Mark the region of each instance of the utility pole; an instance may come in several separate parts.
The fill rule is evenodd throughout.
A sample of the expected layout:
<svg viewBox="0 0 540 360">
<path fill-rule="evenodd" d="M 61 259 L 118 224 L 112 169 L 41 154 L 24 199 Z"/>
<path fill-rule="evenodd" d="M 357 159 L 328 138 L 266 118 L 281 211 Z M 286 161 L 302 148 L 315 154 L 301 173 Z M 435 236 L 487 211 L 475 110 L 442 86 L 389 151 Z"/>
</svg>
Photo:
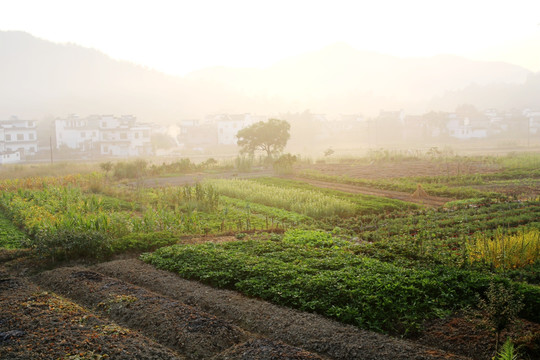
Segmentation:
<svg viewBox="0 0 540 360">
<path fill-rule="evenodd" d="M 528 129 L 527 138 L 527 147 L 530 147 L 530 131 L 531 119 L 533 119 L 528 117 L 527 120 Z"/>
<path fill-rule="evenodd" d="M 52 136 L 50 136 L 50 161 L 52 165 L 53 163 L 53 155 L 52 140 Z"/>
</svg>

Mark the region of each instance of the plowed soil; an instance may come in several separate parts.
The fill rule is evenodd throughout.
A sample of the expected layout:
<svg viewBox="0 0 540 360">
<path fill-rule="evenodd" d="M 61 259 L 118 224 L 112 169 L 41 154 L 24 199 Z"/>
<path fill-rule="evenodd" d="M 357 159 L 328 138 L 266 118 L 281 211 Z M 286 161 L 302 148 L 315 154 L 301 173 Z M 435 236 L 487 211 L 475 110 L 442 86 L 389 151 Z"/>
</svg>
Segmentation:
<svg viewBox="0 0 540 360">
<path fill-rule="evenodd" d="M 246 297 L 233 291 L 216 289 L 194 281 L 185 280 L 172 273 L 159 270 L 136 259 L 131 258 L 84 266 L 64 267 L 42 272 L 30 277 L 21 275 L 25 270 L 21 268 L 10 268 L 11 273 L 0 269 L 0 359 L 104 359 L 108 357 L 114 359 L 289 359 L 294 360 L 315 359 L 490 359 L 493 355 L 494 338 L 491 332 L 462 319 L 437 320 L 427 324 L 426 331 L 416 340 L 405 340 L 363 330 L 316 315 L 278 306 L 258 299 Z M 528 324 L 519 330 L 525 340 L 535 336 L 540 329 L 538 324 Z M 205 240 L 193 238 L 192 243 Z M 232 240 L 226 236 L 223 241 Z M 538 354 L 533 348 L 531 354 Z"/>
<path fill-rule="evenodd" d="M 230 321 L 240 328 L 277 341 L 290 344 L 332 359 L 424 359 L 463 358 L 449 353 L 410 342 L 344 325 L 317 315 L 282 307 L 257 299 L 245 297 L 233 291 L 216 289 L 196 282 L 183 279 L 171 273 L 156 269 L 136 259 L 109 262 L 96 265 L 93 270 L 140 286 L 170 297 L 179 302 L 191 305 L 220 318 Z"/>
<path fill-rule="evenodd" d="M 73 302 L 47 291 L 24 278 L 8 275 L 5 271 L 0 271 L 0 359 L 22 360 L 39 359 L 101 359 L 95 356 L 107 354 L 111 359 L 185 359 L 168 348 L 136 332 L 96 315 Z"/>
<path fill-rule="evenodd" d="M 299 170 L 311 169 L 327 175 L 344 175 L 355 178 L 374 179 L 425 176 L 437 176 L 441 175 L 452 176 L 456 175 L 490 173 L 500 170 L 500 166 L 477 162 L 470 162 L 464 163 L 452 162 L 448 162 L 443 159 L 439 161 L 434 160 L 412 159 L 411 160 L 389 161 L 365 163 L 355 163 L 319 164 L 303 165 L 299 167 Z"/>
<path fill-rule="evenodd" d="M 425 330 L 416 341 L 429 346 L 436 346 L 440 348 L 466 355 L 479 359 L 491 359 L 495 352 L 496 342 L 494 334 L 490 327 L 485 321 L 485 317 L 480 314 L 459 313 L 445 319 L 436 319 L 429 321 L 425 324 Z M 517 348 L 519 348 L 520 357 L 523 359 L 536 359 L 540 358 L 540 324 L 533 323 L 525 320 L 521 320 L 510 325 L 507 329 L 503 330 L 500 336 L 502 341 L 510 337 Z"/>
<path fill-rule="evenodd" d="M 320 360 L 325 358 L 300 348 L 247 332 L 226 320 L 216 317 L 173 299 L 91 270 L 79 267 L 69 267 L 44 272 L 30 279 L 11 274 L 0 268 L 0 359 L 74 359 L 182 359 L 261 359 Z"/>
<path fill-rule="evenodd" d="M 241 295 L 232 291 L 215 289 L 196 282 L 183 279 L 171 273 L 158 270 L 136 259 L 126 259 L 87 266 L 64 267 L 42 272 L 29 278 L 2 270 L 0 276 L 0 359 L 167 359 L 295 359 L 467 359 L 443 350 L 363 330 L 336 322 L 314 314 L 300 312 Z"/>
</svg>

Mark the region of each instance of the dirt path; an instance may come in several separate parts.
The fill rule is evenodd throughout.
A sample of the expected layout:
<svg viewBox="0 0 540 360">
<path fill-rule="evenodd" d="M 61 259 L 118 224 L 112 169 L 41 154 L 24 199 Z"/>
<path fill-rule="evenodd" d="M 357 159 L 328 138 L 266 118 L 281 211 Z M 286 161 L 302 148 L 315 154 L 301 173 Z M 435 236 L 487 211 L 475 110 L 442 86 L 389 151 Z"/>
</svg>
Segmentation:
<svg viewBox="0 0 540 360">
<path fill-rule="evenodd" d="M 432 196 L 417 198 L 412 197 L 411 194 L 403 192 L 388 190 L 384 190 L 347 184 L 336 183 L 310 179 L 297 176 L 288 177 L 288 178 L 294 180 L 305 182 L 312 185 L 323 188 L 327 188 L 341 191 L 356 194 L 361 194 L 377 196 L 400 200 L 408 202 L 412 202 L 430 207 L 438 207 L 443 205 L 447 202 L 454 200 L 454 199 Z"/>
<path fill-rule="evenodd" d="M 396 191 L 375 189 L 375 188 L 359 186 L 347 184 L 342 184 L 310 179 L 299 176 L 282 176 L 289 179 L 305 182 L 318 187 L 327 188 L 355 194 L 361 194 L 377 196 L 395 199 L 419 204 L 431 207 L 438 207 L 443 205 L 447 202 L 452 201 L 453 199 L 431 196 L 420 198 L 414 198 L 408 193 Z M 274 172 L 270 170 L 262 170 L 258 171 L 246 173 L 231 172 L 227 172 L 216 174 L 199 173 L 167 178 L 150 178 L 142 180 L 142 185 L 148 187 L 182 186 L 195 184 L 207 178 L 232 179 L 245 179 L 269 176 L 275 176 Z M 131 184 L 136 186 L 136 183 Z"/>
</svg>

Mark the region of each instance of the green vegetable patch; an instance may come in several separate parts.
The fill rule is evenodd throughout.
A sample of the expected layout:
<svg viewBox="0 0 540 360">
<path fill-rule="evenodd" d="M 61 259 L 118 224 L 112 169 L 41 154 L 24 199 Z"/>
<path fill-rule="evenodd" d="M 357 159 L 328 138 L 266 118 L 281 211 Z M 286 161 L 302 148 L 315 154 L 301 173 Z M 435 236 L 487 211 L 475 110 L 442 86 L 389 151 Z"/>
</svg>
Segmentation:
<svg viewBox="0 0 540 360">
<path fill-rule="evenodd" d="M 250 296 L 258 297 L 282 305 L 318 313 L 361 328 L 390 333 L 409 334 L 419 330 L 423 321 L 475 303 L 477 293 L 483 294 L 489 285 L 490 277 L 480 273 L 439 266 L 429 270 L 409 269 L 374 259 L 356 255 L 343 246 L 314 231 L 286 233 L 282 241 L 259 241 L 255 240 L 217 244 L 209 243 L 197 245 L 177 245 L 160 249 L 152 254 L 143 254 L 143 260 L 159 268 L 173 271 L 188 279 L 196 279 L 217 287 L 233 289 Z M 531 287 L 519 289 L 531 293 L 529 298 L 534 299 L 540 292 Z M 530 303 L 526 309 L 534 311 L 535 304 Z"/>
<path fill-rule="evenodd" d="M 23 243 L 27 238 L 26 234 L 20 230 L 7 218 L 5 216 L 1 211 L 0 214 L 0 248 L 14 249 L 23 247 Z"/>
</svg>

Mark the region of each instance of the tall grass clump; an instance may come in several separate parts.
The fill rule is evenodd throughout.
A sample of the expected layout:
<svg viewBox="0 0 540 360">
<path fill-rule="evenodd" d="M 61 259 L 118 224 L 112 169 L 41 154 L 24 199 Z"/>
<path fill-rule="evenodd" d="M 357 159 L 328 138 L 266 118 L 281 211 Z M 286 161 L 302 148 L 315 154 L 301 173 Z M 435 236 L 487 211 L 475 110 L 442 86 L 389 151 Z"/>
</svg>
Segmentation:
<svg viewBox="0 0 540 360">
<path fill-rule="evenodd" d="M 499 163 L 506 169 L 524 169 L 522 168 L 531 169 L 536 169 L 540 168 L 540 154 L 534 153 L 514 153 L 497 159 Z"/>
<path fill-rule="evenodd" d="M 466 245 L 468 257 L 470 263 L 481 262 L 486 263 L 494 268 L 506 270 L 524 267 L 535 263 L 540 257 L 540 231 L 537 229 L 524 230 L 515 234 L 506 234 L 499 228 L 492 238 L 484 234 L 478 235 L 475 238 L 468 240 Z"/>
<path fill-rule="evenodd" d="M 251 171 L 254 164 L 254 160 L 252 156 L 237 156 L 235 159 L 235 167 L 237 171 L 242 172 L 249 172 Z"/>
<path fill-rule="evenodd" d="M 354 215 L 356 205 L 349 201 L 326 195 L 320 192 L 294 188 L 283 188 L 275 186 L 261 184 L 253 181 L 245 180 L 236 180 L 212 179 L 206 181 L 205 184 L 213 186 L 217 192 L 223 195 L 261 204 L 269 206 L 276 207 L 292 211 L 318 219 L 330 216 L 340 216 L 345 217 Z"/>
</svg>

